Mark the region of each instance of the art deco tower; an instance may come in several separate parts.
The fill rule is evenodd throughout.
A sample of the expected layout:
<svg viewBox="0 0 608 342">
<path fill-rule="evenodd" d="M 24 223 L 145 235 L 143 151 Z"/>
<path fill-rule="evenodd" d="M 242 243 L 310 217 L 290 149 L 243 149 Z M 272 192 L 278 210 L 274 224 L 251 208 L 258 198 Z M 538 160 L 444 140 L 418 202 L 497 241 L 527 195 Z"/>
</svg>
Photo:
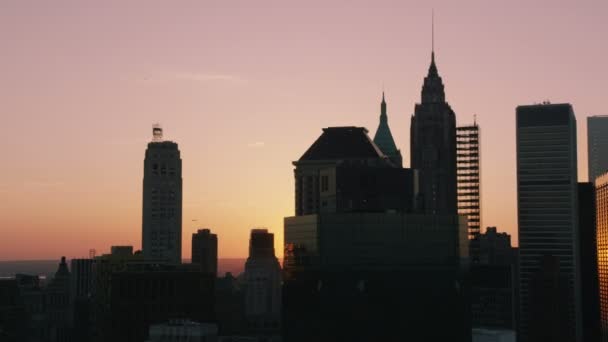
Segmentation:
<svg viewBox="0 0 608 342">
<path fill-rule="evenodd" d="M 391 161 L 395 166 L 402 167 L 402 156 L 400 150 L 397 148 L 388 124 L 387 107 L 385 100 L 384 93 L 383 91 L 382 96 L 380 122 L 373 140 L 374 142 L 381 150 Z"/>
<path fill-rule="evenodd" d="M 419 182 L 422 198 L 421 202 L 424 212 L 434 214 L 457 214 L 457 203 L 456 142 L 456 133 L 455 114 L 445 99 L 444 86 L 435 63 L 435 56 L 433 50 L 430 66 L 422 88 L 421 97 L 421 103 L 416 104 L 415 113 L 411 119 L 410 147 L 411 151 L 411 168 L 419 170 L 420 174 Z"/>
<path fill-rule="evenodd" d="M 174 263 L 181 263 L 182 219 L 182 184 L 180 151 L 177 143 L 163 140 L 162 135 L 162 128 L 155 126 L 153 130 L 153 141 L 148 144 L 144 165 L 143 197 L 142 234 L 142 247 L 144 258 L 148 260 L 156 260 Z"/>
</svg>

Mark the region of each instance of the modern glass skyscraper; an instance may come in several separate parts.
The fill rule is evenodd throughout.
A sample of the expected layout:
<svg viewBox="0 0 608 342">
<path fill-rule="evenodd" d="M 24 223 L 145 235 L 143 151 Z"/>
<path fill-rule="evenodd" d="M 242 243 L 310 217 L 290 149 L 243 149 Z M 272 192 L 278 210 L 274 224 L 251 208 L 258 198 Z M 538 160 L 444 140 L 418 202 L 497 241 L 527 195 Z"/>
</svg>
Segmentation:
<svg viewBox="0 0 608 342">
<path fill-rule="evenodd" d="M 143 194 L 142 237 L 142 247 L 144 258 L 148 260 L 156 260 L 174 263 L 181 263 L 182 219 L 182 181 L 181 170 L 182 166 L 178 144 L 170 141 L 164 141 L 162 135 L 162 128 L 156 125 L 153 129 L 153 141 L 148 144 L 144 165 Z"/>
<path fill-rule="evenodd" d="M 608 171 L 608 115 L 602 116 L 592 116 L 587 118 L 588 157 L 588 182 L 594 182 L 597 177 Z"/>
<path fill-rule="evenodd" d="M 581 323 L 577 196 L 578 192 L 576 122 L 571 104 L 543 104 L 516 107 L 517 145 L 517 182 L 520 279 L 520 314 L 519 340 L 524 342 L 541 341 L 581 341 Z"/>
</svg>

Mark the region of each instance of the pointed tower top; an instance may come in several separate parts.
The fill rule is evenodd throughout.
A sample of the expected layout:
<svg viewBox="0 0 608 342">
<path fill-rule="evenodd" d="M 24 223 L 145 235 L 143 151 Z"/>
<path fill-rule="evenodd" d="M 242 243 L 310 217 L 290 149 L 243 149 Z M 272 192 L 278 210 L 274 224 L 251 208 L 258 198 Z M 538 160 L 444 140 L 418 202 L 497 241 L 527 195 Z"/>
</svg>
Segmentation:
<svg viewBox="0 0 608 342">
<path fill-rule="evenodd" d="M 434 63 L 434 9 L 432 9 L 432 60 Z"/>
<path fill-rule="evenodd" d="M 382 93 L 382 103 L 385 103 L 385 94 L 383 90 Z"/>
</svg>

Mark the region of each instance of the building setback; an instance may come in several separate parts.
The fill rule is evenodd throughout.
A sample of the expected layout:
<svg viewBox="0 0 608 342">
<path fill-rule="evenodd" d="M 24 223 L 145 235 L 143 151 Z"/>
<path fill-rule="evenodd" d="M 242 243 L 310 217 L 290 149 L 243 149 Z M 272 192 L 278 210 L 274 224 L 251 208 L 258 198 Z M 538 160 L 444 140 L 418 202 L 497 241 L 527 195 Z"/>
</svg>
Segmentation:
<svg viewBox="0 0 608 342">
<path fill-rule="evenodd" d="M 543 104 L 516 107 L 517 151 L 517 183 L 520 285 L 520 310 L 519 341 L 528 342 L 545 340 L 560 341 L 582 341 L 578 222 L 578 203 L 576 121 L 571 104 Z"/>
<path fill-rule="evenodd" d="M 422 88 L 421 97 L 421 102 L 415 106 L 415 113 L 411 119 L 411 132 L 410 136 L 411 142 L 411 168 L 420 170 L 420 191 L 422 195 L 422 207 L 426 213 L 435 214 L 444 214 L 453 215 L 457 213 L 456 136 L 455 114 L 445 99 L 444 85 L 438 73 L 433 52 L 430 66 Z"/>
<path fill-rule="evenodd" d="M 144 165 L 143 194 L 142 243 L 143 256 L 147 260 L 155 260 L 176 263 L 181 263 L 182 219 L 182 165 L 179 148 L 175 142 L 163 141 L 161 128 L 156 125 L 153 129 L 153 141 L 148 144 Z"/>
<path fill-rule="evenodd" d="M 602 116 L 591 116 L 587 118 L 588 157 L 588 181 L 593 183 L 597 177 L 608 171 L 608 115 L 604 115 Z"/>
</svg>

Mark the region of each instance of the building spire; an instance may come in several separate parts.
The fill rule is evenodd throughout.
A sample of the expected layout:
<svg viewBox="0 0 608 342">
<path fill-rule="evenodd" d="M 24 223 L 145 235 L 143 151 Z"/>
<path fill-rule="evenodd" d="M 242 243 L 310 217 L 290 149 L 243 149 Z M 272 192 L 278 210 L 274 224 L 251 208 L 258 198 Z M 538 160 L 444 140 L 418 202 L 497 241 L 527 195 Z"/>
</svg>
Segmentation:
<svg viewBox="0 0 608 342">
<path fill-rule="evenodd" d="M 432 62 L 434 65 L 434 9 L 432 9 Z"/>
</svg>

